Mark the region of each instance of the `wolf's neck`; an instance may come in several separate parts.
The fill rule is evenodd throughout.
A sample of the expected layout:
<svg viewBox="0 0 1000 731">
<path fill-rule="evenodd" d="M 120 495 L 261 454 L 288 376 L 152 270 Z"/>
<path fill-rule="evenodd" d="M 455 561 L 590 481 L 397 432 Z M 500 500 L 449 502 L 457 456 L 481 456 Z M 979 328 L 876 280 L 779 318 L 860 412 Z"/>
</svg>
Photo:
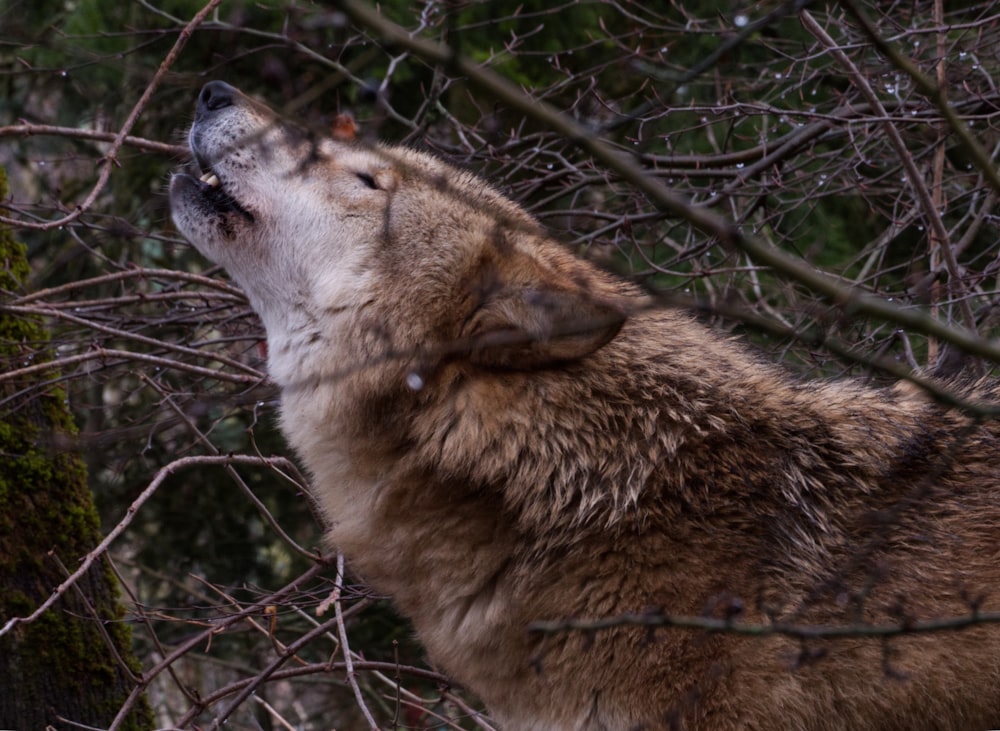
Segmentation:
<svg viewBox="0 0 1000 731">
<path fill-rule="evenodd" d="M 352 365 L 345 361 L 339 342 L 342 338 L 343 323 L 349 316 L 345 311 L 332 308 L 327 312 L 315 312 L 299 303 L 298 306 L 263 310 L 261 316 L 267 332 L 268 344 L 268 372 L 272 380 L 283 388 L 300 386 L 304 380 L 312 380 L 336 378 L 339 371 L 348 371 Z"/>
</svg>

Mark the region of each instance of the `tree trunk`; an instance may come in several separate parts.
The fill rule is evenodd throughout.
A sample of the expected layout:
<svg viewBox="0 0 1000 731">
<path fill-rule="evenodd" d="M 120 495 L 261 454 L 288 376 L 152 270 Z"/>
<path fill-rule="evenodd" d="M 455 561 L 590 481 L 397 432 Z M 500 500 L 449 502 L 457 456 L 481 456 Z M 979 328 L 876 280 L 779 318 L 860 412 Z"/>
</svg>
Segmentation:
<svg viewBox="0 0 1000 731">
<path fill-rule="evenodd" d="M 85 466 L 79 453 L 55 449 L 55 445 L 71 444 L 75 429 L 62 389 L 53 383 L 51 371 L 31 379 L 0 382 L 0 628 L 12 617 L 25 617 L 43 602 L 101 539 L 99 521 L 87 483 Z M 35 731 L 89 727 L 107 729 L 135 685 L 141 669 L 131 652 L 131 631 L 124 621 L 116 582 L 108 566 L 98 561 L 87 575 L 36 622 L 19 624 L 0 638 L 0 729 Z M 47 358 L 47 336 L 40 323 L 0 311 L 0 373 Z M 0 227 L 0 296 L 7 298 L 21 287 L 29 270 L 23 245 L 14 241 L 10 231 Z M 153 726 L 148 705 L 143 699 L 120 728 L 135 731 Z M 6 176 L 0 167 L 0 202 L 7 197 Z"/>
</svg>

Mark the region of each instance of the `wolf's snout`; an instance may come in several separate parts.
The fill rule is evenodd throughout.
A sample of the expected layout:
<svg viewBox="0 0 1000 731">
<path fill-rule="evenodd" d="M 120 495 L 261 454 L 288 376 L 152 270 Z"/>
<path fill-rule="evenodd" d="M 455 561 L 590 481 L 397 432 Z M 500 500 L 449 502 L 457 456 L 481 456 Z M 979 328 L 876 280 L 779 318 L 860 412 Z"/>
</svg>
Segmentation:
<svg viewBox="0 0 1000 731">
<path fill-rule="evenodd" d="M 238 93 L 235 88 L 222 81 L 213 81 L 206 84 L 199 93 L 197 111 L 198 117 L 233 105 Z"/>
</svg>

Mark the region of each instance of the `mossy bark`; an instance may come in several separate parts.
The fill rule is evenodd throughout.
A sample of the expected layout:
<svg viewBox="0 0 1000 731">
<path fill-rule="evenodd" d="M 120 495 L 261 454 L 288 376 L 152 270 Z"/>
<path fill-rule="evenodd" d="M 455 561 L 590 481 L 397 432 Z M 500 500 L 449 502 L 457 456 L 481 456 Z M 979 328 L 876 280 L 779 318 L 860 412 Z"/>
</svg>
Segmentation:
<svg viewBox="0 0 1000 731">
<path fill-rule="evenodd" d="M 75 428 L 61 388 L 24 381 L 0 382 L 0 627 L 11 618 L 30 614 L 102 539 L 82 457 L 77 453 L 54 447 L 71 443 Z M 61 722 L 60 718 L 89 727 L 107 729 L 133 688 L 140 669 L 131 651 L 131 632 L 124 619 L 115 578 L 106 565 L 98 562 L 82 580 L 37 621 L 20 624 L 0 639 L 0 729 L 33 730 L 82 728 Z M 39 322 L 0 311 L 0 372 L 49 358 L 46 332 Z M 19 290 L 29 272 L 24 249 L 6 229 L 0 227 L 0 302 Z M 141 702 L 121 728 L 134 731 L 153 727 L 148 704 Z M 0 201 L 7 195 L 6 179 L 0 167 Z M 52 378 L 50 372 L 37 378 Z"/>
</svg>

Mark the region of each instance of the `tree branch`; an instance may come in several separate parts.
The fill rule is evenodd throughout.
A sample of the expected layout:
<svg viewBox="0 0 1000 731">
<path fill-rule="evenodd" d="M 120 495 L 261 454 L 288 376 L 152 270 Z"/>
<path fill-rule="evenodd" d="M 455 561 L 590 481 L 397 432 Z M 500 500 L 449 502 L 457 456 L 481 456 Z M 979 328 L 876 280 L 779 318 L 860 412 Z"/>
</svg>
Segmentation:
<svg viewBox="0 0 1000 731">
<path fill-rule="evenodd" d="M 943 324 L 922 311 L 903 307 L 848 285 L 754 236 L 746 234 L 730 221 L 706 208 L 694 206 L 676 194 L 640 164 L 633 155 L 624 154 L 581 124 L 544 101 L 533 98 L 507 79 L 438 43 L 414 36 L 359 0 L 336 0 L 336 4 L 358 24 L 371 30 L 388 44 L 400 46 L 429 61 L 449 67 L 468 78 L 469 82 L 507 106 L 544 125 L 589 153 L 597 160 L 646 195 L 662 211 L 681 218 L 726 246 L 743 250 L 755 261 L 768 266 L 830 300 L 847 315 L 866 315 L 909 328 L 949 343 L 970 354 L 1000 362 L 1000 342 L 979 337 L 976 333 L 960 326 Z"/>
</svg>

